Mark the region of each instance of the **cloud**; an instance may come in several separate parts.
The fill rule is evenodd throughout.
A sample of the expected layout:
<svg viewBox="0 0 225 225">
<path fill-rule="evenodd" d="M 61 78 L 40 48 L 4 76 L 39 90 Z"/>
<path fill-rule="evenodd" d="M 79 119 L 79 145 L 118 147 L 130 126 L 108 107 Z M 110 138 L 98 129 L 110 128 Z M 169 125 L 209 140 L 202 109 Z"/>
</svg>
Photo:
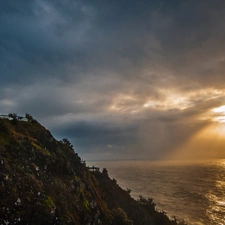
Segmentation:
<svg viewBox="0 0 225 225">
<path fill-rule="evenodd" d="M 34 0 L 21 2 L 1 0 L 0 5 L 0 66 L 1 70 L 0 99 L 1 113 L 17 112 L 19 114 L 30 113 L 51 130 L 58 138 L 67 137 L 71 139 L 78 152 L 85 154 L 89 157 L 110 158 L 160 158 L 172 151 L 201 130 L 206 128 L 212 121 L 214 114 L 210 113 L 213 108 L 224 105 L 224 59 L 225 42 L 223 25 L 225 20 L 224 3 L 220 1 L 164 1 L 84 1 L 57 1 Z"/>
</svg>

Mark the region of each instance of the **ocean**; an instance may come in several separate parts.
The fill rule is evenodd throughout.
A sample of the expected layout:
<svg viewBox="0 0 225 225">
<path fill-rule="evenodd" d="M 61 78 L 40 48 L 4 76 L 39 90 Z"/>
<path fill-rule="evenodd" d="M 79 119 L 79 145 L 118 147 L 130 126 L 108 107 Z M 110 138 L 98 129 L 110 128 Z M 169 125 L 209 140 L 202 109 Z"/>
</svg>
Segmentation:
<svg viewBox="0 0 225 225">
<path fill-rule="evenodd" d="M 157 209 L 165 211 L 169 217 L 175 216 L 178 220 L 183 220 L 189 225 L 225 225 L 225 160 L 212 160 L 214 161 L 194 162 L 190 162 L 140 161 L 110 161 L 90 162 L 86 163 L 90 166 L 92 165 L 107 169 L 110 177 L 116 179 L 118 184 L 124 189 L 131 188 L 131 196 L 136 199 L 141 195 L 146 198 L 148 197 L 153 198 Z"/>
</svg>

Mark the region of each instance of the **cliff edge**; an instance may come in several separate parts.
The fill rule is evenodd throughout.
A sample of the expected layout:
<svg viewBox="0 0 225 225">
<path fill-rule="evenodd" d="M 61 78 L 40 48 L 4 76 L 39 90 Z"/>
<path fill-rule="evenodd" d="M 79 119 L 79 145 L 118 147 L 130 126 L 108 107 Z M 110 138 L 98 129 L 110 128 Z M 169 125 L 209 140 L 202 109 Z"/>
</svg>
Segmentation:
<svg viewBox="0 0 225 225">
<path fill-rule="evenodd" d="M 102 172 L 98 171 L 92 172 L 87 168 L 85 164 L 74 150 L 70 142 L 66 139 L 58 141 L 53 137 L 51 133 L 29 115 L 27 113 L 25 118 L 16 116 L 11 114 L 9 118 L 4 117 L 0 119 L 0 194 L 1 198 L 0 205 L 0 224 L 53 224 L 95 225 L 99 224 L 106 225 L 170 225 L 185 224 L 175 220 L 171 221 L 164 212 L 158 212 L 152 199 L 145 199 L 141 197 L 139 200 L 135 200 L 130 196 L 129 191 L 121 189 L 115 180 L 110 178 L 106 169 Z"/>
</svg>

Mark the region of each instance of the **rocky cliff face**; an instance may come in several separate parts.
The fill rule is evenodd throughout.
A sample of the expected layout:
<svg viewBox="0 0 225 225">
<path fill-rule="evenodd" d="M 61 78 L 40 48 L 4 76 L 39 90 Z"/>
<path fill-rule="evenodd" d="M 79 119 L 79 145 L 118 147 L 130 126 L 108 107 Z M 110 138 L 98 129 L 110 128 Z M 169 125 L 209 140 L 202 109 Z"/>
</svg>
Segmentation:
<svg viewBox="0 0 225 225">
<path fill-rule="evenodd" d="M 150 200 L 141 199 L 137 201 L 131 198 L 128 192 L 122 189 L 117 185 L 115 180 L 111 180 L 106 171 L 102 172 L 90 172 L 86 165 L 74 151 L 70 142 L 66 139 L 59 141 L 55 140 L 51 133 L 30 116 L 26 121 L 20 121 L 16 118 L 9 119 L 5 118 L 0 118 L 0 224 L 63 224 L 88 225 L 101 224 L 105 225 L 112 224 L 132 224 L 136 225 L 141 224 L 145 225 L 150 224 L 179 224 L 175 221 L 170 221 L 164 213 L 157 212 L 154 207 L 154 203 Z"/>
</svg>

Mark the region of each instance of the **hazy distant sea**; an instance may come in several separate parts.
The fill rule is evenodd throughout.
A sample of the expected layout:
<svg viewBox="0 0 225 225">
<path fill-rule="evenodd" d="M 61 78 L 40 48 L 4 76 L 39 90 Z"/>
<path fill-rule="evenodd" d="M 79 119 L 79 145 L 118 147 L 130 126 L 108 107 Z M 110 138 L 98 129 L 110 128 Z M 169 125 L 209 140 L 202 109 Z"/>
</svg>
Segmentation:
<svg viewBox="0 0 225 225">
<path fill-rule="evenodd" d="M 112 161 L 88 162 L 89 166 L 95 165 L 101 168 L 107 168 L 110 177 L 116 179 L 119 185 L 125 189 L 128 188 L 132 190 L 131 194 L 136 200 L 140 194 L 141 196 L 153 198 L 157 209 L 165 211 L 169 217 L 176 216 L 177 219 L 183 219 L 190 225 L 225 225 L 225 160 L 214 160 L 216 161 L 198 162 L 163 162 L 141 161 Z"/>
</svg>

